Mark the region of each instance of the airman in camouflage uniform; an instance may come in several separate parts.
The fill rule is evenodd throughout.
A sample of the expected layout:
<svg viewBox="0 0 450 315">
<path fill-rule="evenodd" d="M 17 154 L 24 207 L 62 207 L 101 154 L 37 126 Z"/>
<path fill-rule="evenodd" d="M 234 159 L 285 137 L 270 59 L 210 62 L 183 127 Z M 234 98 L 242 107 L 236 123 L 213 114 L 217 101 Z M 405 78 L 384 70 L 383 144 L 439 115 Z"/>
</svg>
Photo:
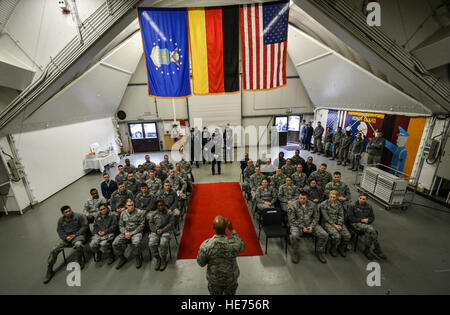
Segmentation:
<svg viewBox="0 0 450 315">
<path fill-rule="evenodd" d="M 293 166 L 297 166 L 299 164 L 303 165 L 307 162 L 299 155 L 300 153 L 299 149 L 295 150 L 295 154 L 292 158 L 291 156 L 291 161 Z"/>
<path fill-rule="evenodd" d="M 137 181 L 141 183 L 145 183 L 149 178 L 148 172 L 144 169 L 143 165 L 138 165 L 138 170 L 134 175 L 134 176 Z"/>
<path fill-rule="evenodd" d="M 350 147 L 352 140 L 350 131 L 346 131 L 344 137 L 341 138 L 340 147 L 340 156 L 338 161 L 337 164 L 338 165 L 343 164 L 341 165 L 346 166 L 348 158 L 348 155 Z"/>
<path fill-rule="evenodd" d="M 298 191 L 303 191 L 304 188 L 307 183 L 307 177 L 305 173 L 303 173 L 303 168 L 302 164 L 298 164 L 296 168 L 296 171 L 291 177 L 293 181 L 293 184 L 300 190 Z"/>
<path fill-rule="evenodd" d="M 277 199 L 277 194 L 275 190 L 273 188 L 269 187 L 267 179 L 263 179 L 261 185 L 257 189 L 255 193 L 255 199 L 256 207 L 258 211 L 258 214 L 261 215 L 261 211 L 265 209 L 272 208 L 275 206 L 275 203 Z"/>
<path fill-rule="evenodd" d="M 155 266 L 155 270 L 163 271 L 167 265 L 167 256 L 171 234 L 175 220 L 172 211 L 166 209 L 163 201 L 157 201 L 157 211 L 150 212 L 147 216 L 147 220 L 149 227 L 150 231 L 149 240 L 149 247 L 151 251 L 152 257 L 156 259 Z"/>
<path fill-rule="evenodd" d="M 341 139 L 343 136 L 341 127 L 339 127 L 338 126 L 337 131 L 333 136 L 333 151 L 332 158 L 329 160 L 334 160 L 339 158 L 339 151 Z"/>
<path fill-rule="evenodd" d="M 288 217 L 291 233 L 290 237 L 292 249 L 293 250 L 292 257 L 293 263 L 299 263 L 299 254 L 300 238 L 305 234 L 311 234 L 315 236 L 317 240 L 317 250 L 316 254 L 318 259 L 323 263 L 327 263 L 324 256 L 325 248 L 328 239 L 328 235 L 318 223 L 319 222 L 320 214 L 316 204 L 308 200 L 307 193 L 301 192 L 296 201 L 290 204 L 288 208 Z"/>
<path fill-rule="evenodd" d="M 107 204 L 107 200 L 103 197 L 99 197 L 99 194 L 97 189 L 93 188 L 90 190 L 91 197 L 92 198 L 88 199 L 84 205 L 84 207 L 83 211 L 87 218 L 89 223 L 93 223 L 96 216 L 97 216 L 98 212 L 98 206 L 101 204 Z"/>
<path fill-rule="evenodd" d="M 164 172 L 168 173 L 170 169 L 173 169 L 174 167 L 172 163 L 168 161 L 170 160 L 169 159 L 168 155 L 164 155 L 164 159 L 160 164 L 161 167 Z"/>
<path fill-rule="evenodd" d="M 382 259 L 387 259 L 387 258 L 382 251 L 379 243 L 377 239 L 378 237 L 378 233 L 375 229 L 372 224 L 375 219 L 373 209 L 367 202 L 368 197 L 366 193 L 361 193 L 357 201 L 349 205 L 348 210 L 348 220 L 352 228 L 359 232 L 363 233 L 364 237 L 364 242 L 365 246 L 364 251 L 364 255 L 371 261 L 375 258 L 371 252 L 372 245 L 374 247 L 374 251 L 375 255 Z"/>
<path fill-rule="evenodd" d="M 135 166 L 131 164 L 129 159 L 125 159 L 125 163 L 124 170 L 126 174 L 131 173 L 129 172 L 134 173 L 136 172 L 136 168 Z"/>
<path fill-rule="evenodd" d="M 156 164 L 155 169 L 155 177 L 159 178 L 162 184 L 168 176 L 166 172 L 164 171 L 163 170 L 160 164 Z"/>
<path fill-rule="evenodd" d="M 280 201 L 281 209 L 286 212 L 288 207 L 290 204 L 298 199 L 299 192 L 298 187 L 292 184 L 292 179 L 289 177 L 286 178 L 286 183 L 280 186 L 278 193 L 278 200 Z"/>
<path fill-rule="evenodd" d="M 327 171 L 326 172 L 327 166 L 324 162 L 320 166 L 319 170 L 315 171 L 311 173 L 308 179 L 308 182 L 311 182 L 312 179 L 316 180 L 317 184 L 322 190 L 325 189 L 326 184 L 330 182 L 331 182 L 332 178 L 331 174 Z"/>
<path fill-rule="evenodd" d="M 181 165 L 181 162 L 177 162 L 175 166 L 175 176 L 177 176 L 181 178 L 186 184 L 186 188 L 185 192 L 192 192 L 192 174 L 187 172 L 184 170 L 183 169 Z"/>
<path fill-rule="evenodd" d="M 134 196 L 133 193 L 125 188 L 125 183 L 119 181 L 118 186 L 118 190 L 114 191 L 112 195 L 111 196 L 110 203 L 111 209 L 115 215 L 120 216 L 120 213 L 125 210 L 125 205 L 127 200 L 129 199 L 134 200 Z"/>
<path fill-rule="evenodd" d="M 283 174 L 281 168 L 279 168 L 276 170 L 276 174 L 271 178 L 270 185 L 274 190 L 278 192 L 279 191 L 279 187 L 286 182 L 286 175 Z"/>
<path fill-rule="evenodd" d="M 312 179 L 309 185 L 304 187 L 304 193 L 305 191 L 308 195 L 308 199 L 314 202 L 315 203 L 319 203 L 323 201 L 323 195 L 324 197 L 323 191 L 317 184 L 316 180 Z"/>
<path fill-rule="evenodd" d="M 383 137 L 382 131 L 378 131 L 375 137 L 370 140 L 367 147 L 368 151 L 368 155 L 367 162 L 368 165 L 381 163 L 381 161 L 384 149 L 386 144 L 386 140 Z"/>
<path fill-rule="evenodd" d="M 296 169 L 292 164 L 291 159 L 287 159 L 286 162 L 286 164 L 281 168 L 284 175 L 285 175 L 290 177 L 296 170 Z"/>
<path fill-rule="evenodd" d="M 324 139 L 325 147 L 325 152 L 326 157 L 329 157 L 331 155 L 330 146 L 332 145 L 333 141 L 333 135 L 332 128 L 330 127 L 328 127 L 326 131 Z"/>
<path fill-rule="evenodd" d="M 145 182 L 140 185 L 140 192 L 136 195 L 135 200 L 135 207 L 143 211 L 145 215 L 148 211 L 152 211 L 155 210 L 156 206 L 155 202 L 156 200 L 156 195 L 152 194 L 148 191 L 148 186 Z"/>
<path fill-rule="evenodd" d="M 125 264 L 127 260 L 124 254 L 127 244 L 131 243 L 136 256 L 136 268 L 139 269 L 142 265 L 142 253 L 140 247 L 143 235 L 143 231 L 145 224 L 145 216 L 143 211 L 135 208 L 134 203 L 130 198 L 126 204 L 127 210 L 122 212 L 119 221 L 119 227 L 120 233 L 114 240 L 112 244 L 114 254 L 121 259 L 115 269 L 120 269 Z"/>
<path fill-rule="evenodd" d="M 181 212 L 178 207 L 179 205 L 177 192 L 171 188 L 170 182 L 169 181 L 165 181 L 163 187 L 163 189 L 159 193 L 157 198 L 163 201 L 166 209 L 172 211 L 175 217 L 176 222 L 179 223 L 181 214 Z M 176 235 L 180 235 L 179 234 L 178 223 L 175 232 Z"/>
<path fill-rule="evenodd" d="M 186 194 L 187 184 L 180 176 L 176 176 L 174 171 L 176 170 L 172 169 L 169 171 L 169 175 L 166 179 L 166 181 L 169 181 L 171 185 L 171 188 L 177 192 L 178 200 L 178 209 L 183 209 L 184 205 L 185 202 L 187 198 Z"/>
<path fill-rule="evenodd" d="M 125 168 L 121 165 L 118 166 L 118 171 L 119 171 L 117 175 L 115 176 L 115 180 L 117 183 L 122 182 L 126 182 L 128 178 L 127 173 L 125 173 L 124 169 Z"/>
<path fill-rule="evenodd" d="M 97 263 L 101 260 L 102 254 L 105 255 L 110 254 L 107 264 L 112 264 L 115 259 L 114 255 L 112 252 L 112 245 L 118 225 L 117 222 L 117 216 L 113 214 L 109 211 L 106 203 L 99 205 L 98 210 L 99 212 L 95 219 L 94 223 L 93 236 L 90 243 L 90 247 L 94 255 L 94 259 Z"/>
<path fill-rule="evenodd" d="M 250 185 L 249 181 L 251 176 L 255 173 L 255 167 L 252 160 L 248 160 L 247 162 L 247 166 L 244 170 L 243 176 L 242 191 L 247 194 L 250 192 Z"/>
<path fill-rule="evenodd" d="M 341 181 L 341 173 L 337 171 L 333 173 L 333 181 L 332 181 L 326 185 L 324 192 L 324 199 L 327 199 L 327 197 L 332 190 L 334 190 L 338 192 L 338 198 L 339 202 L 341 202 L 344 208 L 344 213 L 346 218 L 347 216 L 347 208 L 348 204 L 351 199 L 351 194 L 348 185 Z"/>
<path fill-rule="evenodd" d="M 233 228 L 231 222 L 227 219 L 219 216 L 214 219 L 213 224 L 216 234 L 211 238 L 204 241 L 200 247 L 197 258 L 197 263 L 202 267 L 208 264 L 206 277 L 208 282 L 208 289 L 211 295 L 235 295 L 238 285 L 237 281 L 240 273 L 235 257 L 245 249 L 245 244 Z M 225 233 L 226 227 L 231 231 L 231 237 Z"/>
<path fill-rule="evenodd" d="M 324 132 L 324 128 L 321 126 L 321 122 L 319 122 L 318 121 L 317 126 L 314 130 L 313 134 L 314 142 L 314 151 L 311 153 L 322 152 L 323 149 L 322 144 L 322 137 Z"/>
<path fill-rule="evenodd" d="M 145 183 L 147 184 L 149 192 L 150 193 L 154 195 L 159 193 L 162 188 L 162 183 L 160 179 L 156 177 L 155 178 L 155 173 L 152 169 L 150 172 L 149 170 L 149 178 Z"/>
<path fill-rule="evenodd" d="M 348 168 L 354 171 L 358 171 L 360 166 L 360 161 L 362 154 L 364 150 L 364 141 L 362 138 L 361 133 L 357 133 L 356 137 L 352 143 L 350 150 L 351 156 L 351 166 Z"/>
<path fill-rule="evenodd" d="M 144 168 L 147 172 L 151 170 L 155 170 L 156 164 L 154 162 L 150 161 L 150 157 L 149 155 L 145 155 L 145 161 L 143 165 Z"/>
<path fill-rule="evenodd" d="M 263 174 L 261 174 L 260 169 L 259 167 L 255 167 L 255 173 L 249 177 L 249 184 L 251 191 L 252 200 L 254 200 L 255 199 L 256 191 L 261 185 L 261 181 L 265 178 Z"/>
<path fill-rule="evenodd" d="M 140 182 L 137 181 L 134 177 L 134 173 L 130 173 L 132 172 L 128 173 L 128 178 L 126 182 L 125 183 L 126 189 L 132 192 L 134 196 L 140 191 Z"/>
<path fill-rule="evenodd" d="M 331 239 L 332 246 L 330 252 L 333 257 L 337 257 L 337 252 L 338 250 L 342 257 L 346 257 L 346 249 L 351 237 L 349 232 L 345 225 L 345 220 L 344 209 L 341 203 L 337 199 L 337 191 L 331 191 L 329 195 L 329 199 L 322 202 L 319 206 L 322 216 L 321 221 L 321 225 L 329 235 Z"/>
</svg>

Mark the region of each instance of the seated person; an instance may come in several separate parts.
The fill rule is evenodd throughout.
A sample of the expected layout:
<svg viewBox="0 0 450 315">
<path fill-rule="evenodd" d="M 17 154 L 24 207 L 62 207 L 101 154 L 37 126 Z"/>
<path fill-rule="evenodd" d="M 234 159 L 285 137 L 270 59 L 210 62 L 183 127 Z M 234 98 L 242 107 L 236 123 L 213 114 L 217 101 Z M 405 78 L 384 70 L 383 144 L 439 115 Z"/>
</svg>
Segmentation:
<svg viewBox="0 0 450 315">
<path fill-rule="evenodd" d="M 131 172 L 131 173 L 135 173 L 136 172 L 136 168 L 135 166 L 131 164 L 129 159 L 125 159 L 124 173 L 125 172 L 127 174 Z"/>
<path fill-rule="evenodd" d="M 257 161 L 256 166 L 262 167 L 261 166 L 265 164 L 266 164 L 267 161 L 266 152 L 262 152 L 261 155 L 261 156 Z"/>
<path fill-rule="evenodd" d="M 289 176 L 291 176 L 296 170 L 296 168 L 295 167 L 291 165 L 291 159 L 287 159 L 286 162 L 286 164 L 281 168 L 284 175 Z"/>
<path fill-rule="evenodd" d="M 177 162 L 180 164 L 181 170 L 184 174 L 185 173 L 189 181 L 193 183 L 194 179 L 192 172 L 192 164 L 187 161 L 185 161 L 185 158 L 183 154 L 181 157 L 181 161 Z M 176 168 L 176 165 L 175 166 Z"/>
<path fill-rule="evenodd" d="M 269 182 L 270 184 L 270 181 L 273 175 L 275 175 L 276 171 L 276 167 L 272 164 L 271 158 L 267 158 L 265 164 L 263 164 L 260 166 L 261 172 Z"/>
<path fill-rule="evenodd" d="M 313 162 L 313 157 L 309 156 L 307 159 L 307 160 L 303 167 L 303 172 L 309 177 L 311 173 L 315 172 L 317 169 L 316 165 Z"/>
<path fill-rule="evenodd" d="M 167 174 L 162 168 L 160 164 L 156 164 L 155 169 L 155 176 L 161 180 L 161 183 L 163 183 L 167 177 L 168 176 Z"/>
<path fill-rule="evenodd" d="M 149 227 L 150 231 L 149 240 L 149 246 L 152 256 L 156 259 L 155 266 L 155 270 L 164 271 L 167 265 L 167 254 L 169 249 L 169 245 L 171 234 L 172 229 L 173 231 L 174 220 L 174 216 L 172 211 L 166 209 L 163 201 L 159 200 L 156 203 L 157 210 L 147 214 L 147 220 Z"/>
<path fill-rule="evenodd" d="M 98 191 L 96 188 L 92 188 L 90 191 L 91 198 L 88 199 L 84 205 L 84 213 L 87 217 L 88 223 L 93 223 L 95 217 L 98 213 L 98 206 L 101 204 L 106 204 L 107 200 L 106 199 L 102 197 L 100 198 Z"/>
<path fill-rule="evenodd" d="M 61 207 L 62 217 L 59 218 L 57 225 L 57 232 L 60 239 L 52 250 L 48 258 L 48 267 L 46 276 L 44 280 L 45 284 L 49 282 L 54 275 L 53 266 L 57 259 L 58 254 L 66 247 L 72 247 L 75 249 L 78 262 L 82 270 L 84 268 L 83 253 L 83 243 L 87 240 L 88 224 L 87 219 L 85 215 L 78 213 L 74 213 L 68 205 Z"/>
<path fill-rule="evenodd" d="M 155 170 L 155 168 L 156 166 L 154 162 L 150 161 L 150 157 L 149 155 L 145 155 L 145 161 L 143 165 L 144 168 L 147 172 L 151 170 Z"/>
<path fill-rule="evenodd" d="M 172 169 L 174 168 L 173 164 L 169 161 L 169 158 L 167 154 L 165 156 L 164 154 L 164 159 L 160 164 L 162 171 L 165 171 L 163 172 L 168 173 L 170 169 Z"/>
<path fill-rule="evenodd" d="M 125 188 L 125 183 L 119 181 L 118 186 L 118 190 L 117 190 L 112 194 L 111 199 L 111 209 L 114 214 L 120 217 L 120 213 L 124 211 L 126 207 L 126 201 L 129 199 L 134 200 L 134 196 L 133 193 Z"/>
<path fill-rule="evenodd" d="M 127 180 L 125 183 L 126 189 L 132 192 L 134 196 L 139 192 L 140 188 L 140 182 L 137 181 L 134 176 L 134 173 L 130 172 L 129 171 Z"/>
<path fill-rule="evenodd" d="M 273 164 L 276 165 L 274 166 L 281 169 L 286 163 L 286 161 L 284 157 L 284 152 L 279 152 L 279 154 L 278 158 L 276 158 Z"/>
<path fill-rule="evenodd" d="M 156 199 L 156 195 L 150 193 L 148 189 L 148 185 L 146 183 L 142 183 L 140 186 L 140 192 L 136 195 L 135 200 L 135 207 L 140 210 L 141 210 L 146 214 L 148 213 L 147 212 L 155 210 L 156 205 L 155 204 Z"/>
<path fill-rule="evenodd" d="M 292 180 L 290 176 L 286 177 L 286 183 L 280 186 L 278 193 L 278 200 L 280 200 L 281 209 L 285 212 L 287 212 L 288 207 L 290 204 L 298 199 L 299 192 L 297 187 L 296 186 L 292 184 Z"/>
<path fill-rule="evenodd" d="M 117 182 L 113 180 L 110 180 L 110 176 L 108 173 L 104 173 L 103 176 L 104 180 L 101 184 L 101 188 L 103 197 L 107 200 L 108 204 L 110 203 L 111 196 L 114 191 L 118 189 Z"/>
<path fill-rule="evenodd" d="M 286 175 L 283 174 L 281 168 L 277 168 L 276 171 L 275 175 L 271 177 L 271 179 L 270 183 L 271 187 L 275 189 L 275 191 L 279 192 L 279 187 L 286 182 Z"/>
<path fill-rule="evenodd" d="M 337 200 L 338 196 L 338 192 L 334 190 L 329 193 L 329 199 L 322 202 L 319 206 L 322 216 L 321 221 L 321 225 L 331 238 L 331 247 L 330 252 L 333 257 L 337 257 L 339 252 L 342 257 L 346 257 L 346 251 L 348 243 L 350 242 L 351 236 L 345 224 L 345 220 L 344 211 L 342 204 Z"/>
<path fill-rule="evenodd" d="M 308 181 L 311 181 L 312 179 L 316 180 L 318 186 L 323 190 L 325 189 L 326 184 L 327 184 L 332 181 L 332 177 L 331 175 L 327 170 L 327 164 L 323 163 L 320 166 L 319 170 L 316 171 L 310 174 Z"/>
<path fill-rule="evenodd" d="M 304 189 L 304 191 L 308 194 L 309 200 L 313 201 L 315 203 L 319 203 L 323 201 L 323 195 L 324 197 L 323 190 L 318 187 L 316 180 L 312 179 L 309 185 L 310 186 L 305 186 Z"/>
<path fill-rule="evenodd" d="M 149 178 L 148 172 L 144 169 L 143 165 L 138 165 L 138 170 L 134 175 L 135 179 L 139 182 L 141 183 L 145 183 Z"/>
<path fill-rule="evenodd" d="M 305 173 L 303 171 L 303 165 L 301 164 L 297 164 L 296 169 L 296 171 L 291 177 L 293 181 L 293 184 L 300 190 L 298 191 L 303 191 L 304 188 L 307 183 L 307 177 Z"/>
<path fill-rule="evenodd" d="M 325 189 L 324 193 L 325 197 L 328 196 L 330 191 L 335 189 L 338 193 L 338 200 L 342 203 L 343 203 L 345 207 L 346 210 L 346 206 L 351 198 L 350 190 L 348 186 L 348 185 L 341 181 L 341 174 L 339 171 L 335 171 L 333 175 L 333 181 L 329 182 L 325 187 Z"/>
<path fill-rule="evenodd" d="M 141 247 L 140 247 L 143 235 L 143 231 L 145 224 L 145 216 L 143 212 L 135 208 L 134 201 L 131 199 L 127 199 L 126 204 L 127 210 L 122 212 L 120 216 L 119 225 L 120 234 L 116 236 L 112 244 L 115 256 L 119 258 L 119 262 L 115 269 L 119 269 L 128 261 L 124 254 L 127 245 L 131 243 L 136 259 L 136 268 L 139 269 L 142 265 L 142 256 Z"/>
<path fill-rule="evenodd" d="M 249 156 L 247 152 L 246 154 L 245 152 L 244 157 L 240 162 L 241 174 L 244 175 L 244 171 L 247 166 L 247 163 L 249 159 Z"/>
<path fill-rule="evenodd" d="M 372 206 L 367 203 L 368 197 L 366 193 L 362 192 L 356 202 L 350 204 L 348 208 L 348 221 L 353 229 L 364 234 L 364 243 L 365 245 L 364 254 L 368 260 L 372 261 L 375 258 L 371 252 L 372 245 L 374 248 L 373 253 L 377 256 L 382 259 L 388 259 L 382 251 L 379 243 L 377 239 L 378 237 L 378 231 L 374 228 L 372 224 L 375 219 L 373 210 Z"/>
<path fill-rule="evenodd" d="M 175 164 L 175 176 L 177 176 L 181 178 L 186 184 L 186 188 L 185 192 L 192 192 L 192 187 L 193 187 L 191 178 L 191 174 L 187 173 L 182 169 L 180 161 Z"/>
<path fill-rule="evenodd" d="M 159 193 L 162 188 L 162 183 L 160 179 L 155 176 L 155 171 L 151 170 L 147 173 L 149 173 L 149 178 L 145 183 L 147 184 L 149 192 L 154 195 Z"/>
<path fill-rule="evenodd" d="M 248 160 L 247 165 L 247 166 L 244 171 L 242 187 L 242 191 L 247 194 L 250 193 L 250 178 L 255 172 L 255 167 L 252 160 Z"/>
<path fill-rule="evenodd" d="M 298 149 L 296 150 L 295 151 L 295 155 L 292 157 L 291 158 L 292 165 L 295 167 L 300 164 L 303 166 L 306 162 L 305 161 L 300 155 L 300 151 Z"/>
<path fill-rule="evenodd" d="M 166 209 L 172 211 L 175 217 L 175 222 L 177 223 L 175 229 L 175 235 L 179 235 L 180 233 L 178 225 L 179 225 L 180 217 L 181 213 L 179 209 L 178 208 L 179 203 L 178 202 L 178 196 L 177 194 L 171 187 L 170 181 L 166 180 L 164 183 L 163 190 L 161 190 L 157 198 L 163 201 Z"/>
<path fill-rule="evenodd" d="M 269 186 L 267 179 L 263 178 L 265 179 L 262 179 L 261 186 L 260 186 L 256 189 L 255 196 L 256 207 L 259 217 L 261 217 L 261 214 L 262 210 L 275 207 L 275 203 L 277 199 L 277 194 L 275 190 Z"/>
<path fill-rule="evenodd" d="M 252 200 L 254 200 L 255 199 L 256 191 L 261 185 L 261 181 L 264 179 L 264 175 L 262 173 L 261 175 L 260 167 L 255 167 L 255 172 L 254 174 L 250 176 L 249 182 L 249 186 L 250 186 Z"/>
<path fill-rule="evenodd" d="M 187 198 L 186 194 L 187 184 L 180 176 L 176 176 L 174 171 L 176 170 L 173 169 L 169 170 L 169 175 L 166 179 L 166 181 L 169 181 L 171 185 L 171 188 L 176 191 L 178 198 L 178 204 L 177 208 L 181 210 L 184 208 L 184 204 Z"/>
<path fill-rule="evenodd" d="M 127 174 L 124 170 L 124 167 L 121 165 L 119 165 L 118 168 L 118 173 L 115 177 L 115 180 L 117 183 L 122 182 L 126 182 L 128 178 Z"/>
<path fill-rule="evenodd" d="M 306 234 L 314 235 L 317 239 L 317 250 L 316 255 L 320 262 L 325 263 L 327 262 L 324 256 L 326 244 L 329 236 L 319 224 L 320 214 L 316 204 L 308 200 L 308 196 L 306 192 L 300 192 L 298 199 L 289 205 L 288 210 L 288 217 L 291 234 L 290 235 L 292 250 L 292 262 L 296 264 L 299 262 L 299 257 L 300 237 Z"/>
<path fill-rule="evenodd" d="M 94 255 L 94 260 L 97 262 L 101 261 L 102 255 L 110 255 L 108 259 L 107 264 L 111 264 L 115 261 L 115 257 L 112 251 L 112 243 L 115 237 L 118 225 L 117 220 L 117 216 L 111 213 L 108 208 L 106 204 L 103 203 L 98 206 L 98 214 L 95 218 L 94 225 L 93 236 L 90 243 L 90 247 Z"/>
</svg>

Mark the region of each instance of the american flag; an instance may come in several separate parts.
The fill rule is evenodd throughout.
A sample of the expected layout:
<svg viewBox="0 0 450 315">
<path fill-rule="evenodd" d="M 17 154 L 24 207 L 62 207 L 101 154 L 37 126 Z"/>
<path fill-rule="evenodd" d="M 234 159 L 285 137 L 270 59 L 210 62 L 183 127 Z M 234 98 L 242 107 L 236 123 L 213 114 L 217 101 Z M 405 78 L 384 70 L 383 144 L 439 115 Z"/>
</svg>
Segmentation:
<svg viewBox="0 0 450 315">
<path fill-rule="evenodd" d="M 289 8 L 289 2 L 279 2 L 275 3 L 243 5 L 240 9 L 242 50 L 242 62 L 244 77 L 243 85 L 245 90 L 260 90 L 277 88 L 286 84 L 286 64 L 287 42 L 287 32 Z"/>
</svg>

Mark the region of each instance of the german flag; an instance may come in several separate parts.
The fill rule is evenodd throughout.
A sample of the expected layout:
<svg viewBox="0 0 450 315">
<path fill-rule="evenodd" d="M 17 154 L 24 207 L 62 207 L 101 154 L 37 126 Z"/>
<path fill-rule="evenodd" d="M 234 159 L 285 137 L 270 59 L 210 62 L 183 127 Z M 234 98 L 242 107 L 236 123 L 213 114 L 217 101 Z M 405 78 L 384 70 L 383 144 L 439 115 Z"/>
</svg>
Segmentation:
<svg viewBox="0 0 450 315">
<path fill-rule="evenodd" d="M 198 95 L 231 93 L 239 91 L 239 6 L 227 6 L 225 7 L 193 8 L 188 9 L 188 18 L 193 80 L 194 94 Z"/>
</svg>

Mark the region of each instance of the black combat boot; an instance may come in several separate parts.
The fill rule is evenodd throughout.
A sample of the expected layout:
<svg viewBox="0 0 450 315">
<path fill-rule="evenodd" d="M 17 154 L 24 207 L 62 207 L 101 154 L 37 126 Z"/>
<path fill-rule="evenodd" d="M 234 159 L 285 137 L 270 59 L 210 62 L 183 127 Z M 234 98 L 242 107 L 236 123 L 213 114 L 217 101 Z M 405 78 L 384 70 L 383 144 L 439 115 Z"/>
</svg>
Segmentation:
<svg viewBox="0 0 450 315">
<path fill-rule="evenodd" d="M 120 269 L 127 261 L 126 257 L 122 254 L 123 255 L 119 256 L 119 262 L 116 267 L 116 269 Z"/>
<path fill-rule="evenodd" d="M 318 259 L 321 263 L 327 263 L 327 261 L 324 255 L 324 252 L 317 252 L 317 255 L 316 255 Z"/>
<path fill-rule="evenodd" d="M 142 267 L 142 262 L 143 258 L 141 253 L 140 252 L 136 254 L 136 269 L 138 269 Z"/>
<path fill-rule="evenodd" d="M 337 244 L 333 244 L 330 250 L 330 252 L 331 256 L 336 257 L 338 256 L 337 248 Z"/>
<path fill-rule="evenodd" d="M 96 262 L 100 262 L 102 258 L 102 252 L 100 251 L 96 251 L 98 252 L 94 253 L 94 261 Z"/>
<path fill-rule="evenodd" d="M 155 257 L 155 261 L 154 268 L 155 271 L 159 271 L 160 269 L 161 263 L 161 259 L 158 255 L 158 257 Z"/>
<path fill-rule="evenodd" d="M 167 265 L 167 263 L 166 258 L 161 257 L 161 262 L 160 269 L 158 270 L 163 271 L 166 269 Z"/>
<path fill-rule="evenodd" d="M 375 258 L 373 254 L 372 254 L 370 250 L 370 246 L 366 246 L 363 253 L 365 256 L 369 261 L 373 261 Z"/>
<path fill-rule="evenodd" d="M 339 253 L 342 257 L 346 257 L 347 256 L 346 251 L 346 246 L 345 244 L 341 244 L 338 249 Z"/>
<path fill-rule="evenodd" d="M 84 262 L 82 249 L 78 250 L 77 251 L 77 261 L 80 266 L 80 270 L 83 270 L 85 266 L 85 262 Z"/>
<path fill-rule="evenodd" d="M 378 242 L 377 240 L 374 245 L 375 245 L 374 247 L 374 251 L 373 251 L 375 255 L 381 259 L 386 260 L 387 258 L 382 251 Z"/>
<path fill-rule="evenodd" d="M 111 265 L 115 260 L 115 255 L 113 254 L 111 254 L 108 259 L 107 262 L 108 265 Z"/>
<path fill-rule="evenodd" d="M 51 280 L 54 274 L 53 267 L 53 265 L 49 265 L 48 268 L 46 276 L 44 279 L 43 283 L 46 284 Z"/>
<path fill-rule="evenodd" d="M 292 256 L 291 259 L 294 264 L 298 264 L 300 260 L 300 258 L 298 252 L 293 252 L 291 256 Z"/>
</svg>

